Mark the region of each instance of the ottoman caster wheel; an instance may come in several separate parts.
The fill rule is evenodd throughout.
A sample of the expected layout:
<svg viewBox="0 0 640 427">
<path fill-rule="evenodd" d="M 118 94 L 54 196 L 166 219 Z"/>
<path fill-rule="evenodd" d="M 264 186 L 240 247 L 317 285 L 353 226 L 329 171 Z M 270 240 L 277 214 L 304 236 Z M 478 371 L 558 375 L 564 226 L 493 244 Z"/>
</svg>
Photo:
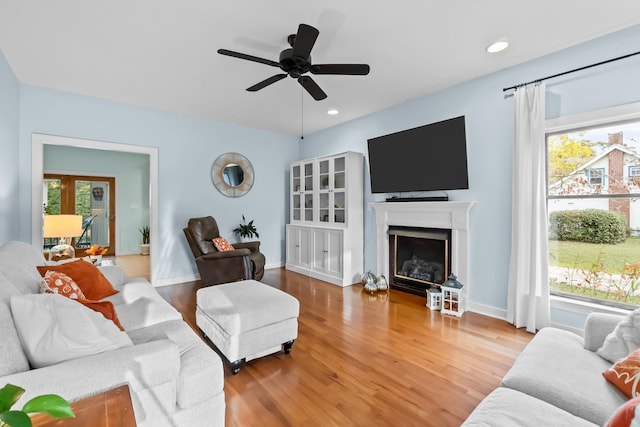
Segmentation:
<svg viewBox="0 0 640 427">
<path fill-rule="evenodd" d="M 230 368 L 233 375 L 235 375 L 239 373 L 240 369 L 241 366 L 244 360 L 245 359 L 241 359 L 233 362 L 230 362 Z"/>
<path fill-rule="evenodd" d="M 289 354 L 291 352 L 294 341 L 295 340 L 290 340 L 292 341 L 285 342 L 283 345 L 284 348 L 283 349 L 285 354 Z"/>
</svg>

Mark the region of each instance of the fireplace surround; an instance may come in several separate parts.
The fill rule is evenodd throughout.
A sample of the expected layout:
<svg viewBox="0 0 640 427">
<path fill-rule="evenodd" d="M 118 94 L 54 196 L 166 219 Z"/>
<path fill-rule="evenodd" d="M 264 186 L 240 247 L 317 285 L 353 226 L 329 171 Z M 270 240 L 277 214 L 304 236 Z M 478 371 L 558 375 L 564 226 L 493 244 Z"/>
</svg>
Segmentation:
<svg viewBox="0 0 640 427">
<path fill-rule="evenodd" d="M 390 256 L 389 229 L 394 227 L 436 229 L 450 231 L 450 273 L 455 274 L 460 282 L 464 284 L 463 293 L 463 301 L 466 306 L 468 299 L 468 293 L 471 286 L 469 271 L 469 218 L 471 208 L 475 205 L 474 201 L 444 201 L 440 202 L 382 202 L 372 203 L 371 207 L 375 210 L 376 222 L 377 271 L 391 278 L 393 274 L 390 270 Z"/>
</svg>

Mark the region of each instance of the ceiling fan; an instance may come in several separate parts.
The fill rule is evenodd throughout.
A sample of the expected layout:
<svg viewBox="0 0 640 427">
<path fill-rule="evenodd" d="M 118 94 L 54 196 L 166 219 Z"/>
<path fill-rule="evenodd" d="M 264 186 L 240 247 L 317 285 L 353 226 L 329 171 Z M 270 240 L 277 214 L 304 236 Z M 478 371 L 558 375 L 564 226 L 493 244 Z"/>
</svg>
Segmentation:
<svg viewBox="0 0 640 427">
<path fill-rule="evenodd" d="M 296 34 L 289 35 L 287 40 L 291 47 L 282 51 L 279 57 L 279 62 L 261 58 L 254 56 L 224 49 L 216 51 L 220 54 L 260 63 L 279 68 L 284 72 L 272 76 L 248 88 L 247 91 L 255 92 L 283 79 L 288 76 L 297 79 L 301 86 L 317 101 L 325 99 L 327 95 L 310 76 L 304 75 L 308 72 L 317 75 L 327 74 L 336 75 L 367 75 L 371 69 L 368 64 L 312 64 L 310 53 L 320 32 L 315 28 L 305 24 L 300 24 Z"/>
</svg>

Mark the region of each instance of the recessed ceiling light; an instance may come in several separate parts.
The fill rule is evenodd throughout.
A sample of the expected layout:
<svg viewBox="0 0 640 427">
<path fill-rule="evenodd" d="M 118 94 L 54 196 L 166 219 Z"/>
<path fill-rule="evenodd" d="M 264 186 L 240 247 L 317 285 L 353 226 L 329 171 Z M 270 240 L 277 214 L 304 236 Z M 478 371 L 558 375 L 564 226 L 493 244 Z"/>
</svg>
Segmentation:
<svg viewBox="0 0 640 427">
<path fill-rule="evenodd" d="M 339 114 L 339 111 L 336 109 L 329 109 L 327 112 L 328 115 L 335 115 Z"/>
<path fill-rule="evenodd" d="M 493 43 L 486 48 L 487 53 L 495 53 L 500 52 L 506 49 L 509 45 L 508 41 L 504 40 L 500 40 Z"/>
</svg>

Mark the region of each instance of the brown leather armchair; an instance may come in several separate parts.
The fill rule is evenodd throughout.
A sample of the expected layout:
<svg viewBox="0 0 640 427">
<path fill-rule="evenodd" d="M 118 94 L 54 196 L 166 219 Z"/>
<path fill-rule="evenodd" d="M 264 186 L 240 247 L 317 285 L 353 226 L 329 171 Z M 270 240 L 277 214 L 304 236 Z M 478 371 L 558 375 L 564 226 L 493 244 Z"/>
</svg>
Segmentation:
<svg viewBox="0 0 640 427">
<path fill-rule="evenodd" d="M 249 279 L 260 280 L 264 274 L 265 257 L 259 250 L 260 242 L 256 241 L 241 243 L 233 243 L 235 250 L 223 252 L 218 251 L 213 244 L 212 240 L 220 236 L 217 224 L 213 217 L 193 218 L 189 219 L 187 227 L 183 229 L 191 250 L 194 256 L 201 279 L 206 286 L 211 285 Z"/>
</svg>

